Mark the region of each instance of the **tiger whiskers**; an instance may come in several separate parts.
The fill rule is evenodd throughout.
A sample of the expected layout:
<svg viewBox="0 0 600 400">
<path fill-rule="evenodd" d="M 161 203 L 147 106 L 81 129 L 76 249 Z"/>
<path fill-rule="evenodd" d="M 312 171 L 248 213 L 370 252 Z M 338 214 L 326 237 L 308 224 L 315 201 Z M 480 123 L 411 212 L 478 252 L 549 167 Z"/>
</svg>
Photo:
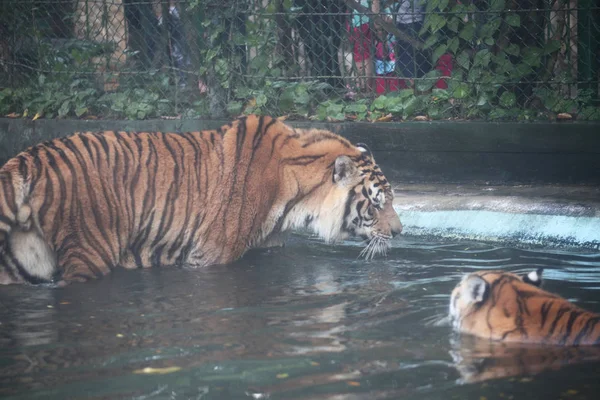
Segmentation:
<svg viewBox="0 0 600 400">
<path fill-rule="evenodd" d="M 367 240 L 367 244 L 360 253 L 358 257 L 363 257 L 367 260 L 371 260 L 377 255 L 386 255 L 388 250 L 390 247 L 390 238 L 385 236 L 376 235 Z"/>
</svg>

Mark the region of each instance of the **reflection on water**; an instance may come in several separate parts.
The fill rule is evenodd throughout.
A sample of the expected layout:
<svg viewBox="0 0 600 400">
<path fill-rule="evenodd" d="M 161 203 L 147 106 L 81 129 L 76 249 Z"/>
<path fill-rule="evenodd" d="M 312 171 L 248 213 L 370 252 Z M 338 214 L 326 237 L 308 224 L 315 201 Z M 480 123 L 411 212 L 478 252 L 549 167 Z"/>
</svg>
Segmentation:
<svg viewBox="0 0 600 400">
<path fill-rule="evenodd" d="M 492 342 L 469 336 L 455 337 L 451 342 L 452 349 L 451 353 L 454 364 L 461 376 L 460 383 L 471 383 L 501 378 L 536 375 L 542 372 L 550 370 L 558 370 L 566 366 L 600 360 L 600 347 L 596 346 L 590 347 L 586 346 L 582 347 L 541 346 L 522 344 Z"/>
<path fill-rule="evenodd" d="M 544 266 L 545 288 L 558 293 L 591 310 L 600 312 L 600 255 L 498 248 L 476 243 L 442 244 L 399 241 L 387 258 L 366 262 L 356 259 L 359 249 L 353 245 L 331 247 L 297 238 L 284 249 L 252 253 L 233 266 L 194 271 L 179 268 L 138 271 L 119 271 L 102 281 L 60 289 L 23 287 L 0 287 L 0 396 L 11 398 L 245 399 L 252 398 L 343 399 L 486 397 L 490 399 L 524 393 L 530 398 L 548 399 L 567 392 L 578 398 L 593 398 L 600 385 L 600 355 L 597 348 L 566 349 L 507 346 L 454 335 L 444 322 L 450 292 L 462 274 L 477 269 L 500 268 L 519 272 Z M 158 376 L 133 373 L 144 368 L 180 367 L 174 372 Z"/>
</svg>

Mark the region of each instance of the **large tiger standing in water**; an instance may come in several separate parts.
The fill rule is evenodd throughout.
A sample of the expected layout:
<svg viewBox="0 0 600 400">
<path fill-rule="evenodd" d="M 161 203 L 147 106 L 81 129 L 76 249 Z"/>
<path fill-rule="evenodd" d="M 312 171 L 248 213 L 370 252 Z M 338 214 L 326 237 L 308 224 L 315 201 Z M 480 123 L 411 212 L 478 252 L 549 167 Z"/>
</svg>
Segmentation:
<svg viewBox="0 0 600 400">
<path fill-rule="evenodd" d="M 496 341 L 563 345 L 600 345 L 600 315 L 589 312 L 578 307 L 561 297 L 538 288 L 542 281 L 542 268 L 523 276 L 501 271 L 479 271 L 466 275 L 452 292 L 450 304 L 449 315 L 453 328 L 457 331 Z"/>
<path fill-rule="evenodd" d="M 329 242 L 359 235 L 367 240 L 366 255 L 384 252 L 393 236 L 401 232 L 402 226 L 392 204 L 393 194 L 391 187 L 366 147 L 355 146 L 342 137 L 325 130 L 297 130 L 272 117 L 249 116 L 240 118 L 216 131 L 169 133 L 86 132 L 34 146 L 10 160 L 0 170 L 0 282 L 5 284 L 84 281 L 107 274 L 113 267 L 137 268 L 164 265 L 186 264 L 198 267 L 232 262 L 242 256 L 247 249 L 275 245 L 284 231 L 307 227 Z"/>
</svg>

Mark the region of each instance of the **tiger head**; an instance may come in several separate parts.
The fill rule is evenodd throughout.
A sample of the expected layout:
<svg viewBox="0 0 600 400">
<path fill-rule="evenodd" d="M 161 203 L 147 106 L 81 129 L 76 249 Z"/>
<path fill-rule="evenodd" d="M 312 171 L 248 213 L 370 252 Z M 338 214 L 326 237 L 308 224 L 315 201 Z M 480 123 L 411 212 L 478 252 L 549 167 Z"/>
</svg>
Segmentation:
<svg viewBox="0 0 600 400">
<path fill-rule="evenodd" d="M 313 196 L 309 196 L 308 202 L 303 205 L 304 209 L 309 211 L 304 213 L 304 226 L 316 233 L 328 242 L 335 242 L 351 237 L 359 237 L 365 240 L 366 246 L 360 254 L 368 259 L 378 254 L 385 254 L 390 245 L 390 240 L 402 231 L 402 225 L 398 216 L 393 207 L 393 189 L 375 162 L 371 152 L 365 144 L 352 145 L 345 141 L 341 155 L 337 153 L 324 163 L 327 167 L 325 176 L 319 179 L 322 183 Z"/>
<path fill-rule="evenodd" d="M 454 329 L 459 332 L 465 332 L 474 334 L 478 336 L 493 336 L 491 332 L 515 329 L 514 313 L 511 309 L 523 291 L 537 291 L 542 282 L 542 268 L 521 276 L 513 273 L 501 271 L 477 271 L 464 276 L 454 289 L 452 293 L 449 309 L 449 318 Z M 495 319 L 489 322 L 490 317 Z M 496 308 L 500 312 L 495 312 Z"/>
</svg>

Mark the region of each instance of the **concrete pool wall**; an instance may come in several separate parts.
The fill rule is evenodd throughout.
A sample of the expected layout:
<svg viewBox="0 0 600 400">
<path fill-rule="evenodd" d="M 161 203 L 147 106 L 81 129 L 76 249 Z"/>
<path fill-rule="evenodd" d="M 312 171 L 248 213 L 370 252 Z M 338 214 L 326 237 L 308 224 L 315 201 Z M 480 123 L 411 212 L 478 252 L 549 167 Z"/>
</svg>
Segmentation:
<svg viewBox="0 0 600 400">
<path fill-rule="evenodd" d="M 396 191 L 395 208 L 403 221 L 405 235 L 434 238 L 467 239 L 495 242 L 501 244 L 530 244 L 599 250 L 600 243 L 600 123 L 526 123 L 450 122 L 360 123 L 289 122 L 296 127 L 316 127 L 332 130 L 355 142 L 367 143 Z M 218 128 L 228 121 L 192 120 L 154 120 L 134 121 L 94 120 L 28 120 L 0 118 L 0 164 L 31 145 L 77 131 L 102 130 L 148 131 L 188 131 Z"/>
</svg>

